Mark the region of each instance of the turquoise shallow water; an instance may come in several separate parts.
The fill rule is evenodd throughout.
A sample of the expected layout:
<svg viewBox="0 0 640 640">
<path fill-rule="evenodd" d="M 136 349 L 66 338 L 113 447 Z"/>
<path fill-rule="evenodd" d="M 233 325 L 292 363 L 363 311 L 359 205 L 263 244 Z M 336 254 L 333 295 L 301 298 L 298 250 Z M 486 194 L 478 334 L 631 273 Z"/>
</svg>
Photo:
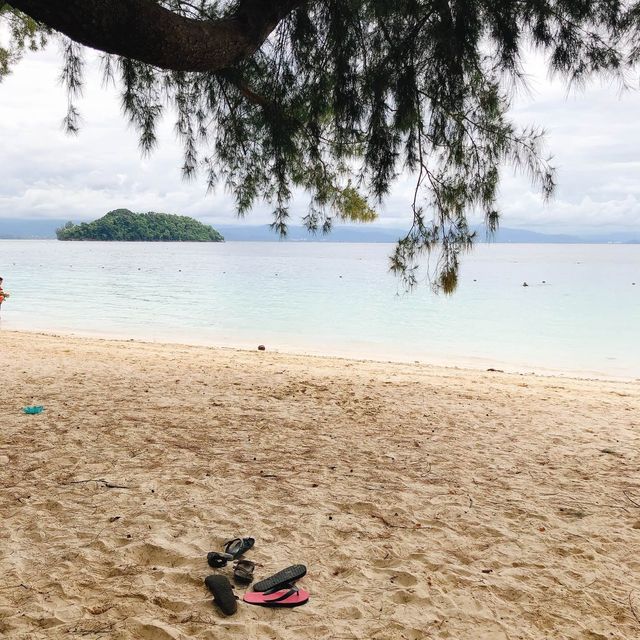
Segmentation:
<svg viewBox="0 0 640 640">
<path fill-rule="evenodd" d="M 435 296 L 426 285 L 407 295 L 387 270 L 391 245 L 369 244 L 289 243 L 160 244 L 156 243 L 72 243 L 0 240 L 0 273 L 5 279 L 4 288 L 13 295 L 2 307 L 1 329 L 50 331 L 253 348 L 263 342 L 269 349 L 364 358 L 404 360 L 482 367 L 496 366 L 509 370 L 640 378 L 640 245 L 479 245 L 464 261 L 459 289 L 453 297 Z"/>
</svg>

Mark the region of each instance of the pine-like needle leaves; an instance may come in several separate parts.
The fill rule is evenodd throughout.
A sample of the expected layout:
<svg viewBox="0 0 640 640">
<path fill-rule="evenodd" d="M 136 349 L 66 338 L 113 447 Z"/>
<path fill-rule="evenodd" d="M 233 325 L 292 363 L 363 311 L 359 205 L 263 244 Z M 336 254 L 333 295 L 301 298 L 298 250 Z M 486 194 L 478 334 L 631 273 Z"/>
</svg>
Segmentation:
<svg viewBox="0 0 640 640">
<path fill-rule="evenodd" d="M 543 145 L 543 131 L 534 127 L 519 129 L 509 119 L 510 87 L 522 82 L 521 51 L 530 45 L 546 52 L 551 70 L 578 84 L 595 73 L 622 74 L 640 55 L 640 3 L 628 5 L 616 0 L 346 0 L 310 0 L 288 14 L 257 53 L 220 73 L 178 73 L 155 68 L 134 60 L 105 58 L 105 75 L 121 86 L 123 110 L 139 134 L 142 151 L 149 152 L 156 144 L 155 125 L 169 105 L 177 112 L 176 131 L 184 147 L 183 175 L 191 177 L 201 171 L 210 190 L 221 183 L 234 195 L 238 214 L 248 213 L 258 200 L 273 204 L 273 230 L 286 235 L 291 197 L 296 190 L 304 189 L 311 199 L 303 222 L 311 232 L 329 232 L 334 220 L 371 221 L 376 215 L 370 203 L 383 201 L 398 174 L 408 170 L 415 178 L 414 196 L 408 204 L 414 223 L 391 257 L 391 267 L 410 287 L 419 281 L 419 266 L 432 254 L 432 285 L 449 293 L 455 288 L 461 254 L 470 248 L 475 237 L 468 223 L 470 215 L 481 212 L 491 233 L 500 223 L 496 205 L 501 171 L 508 165 L 525 172 L 546 198 L 553 193 L 554 175 Z M 162 6 L 195 20 L 209 20 L 231 15 L 244 1 L 161 0 Z M 77 45 L 65 41 L 63 79 L 72 97 L 79 92 L 82 61 Z M 77 131 L 77 113 L 71 99 L 66 128 Z M 6 50 L 0 48 L 0 76 L 8 66 Z M 15 25 L 18 13 L 0 9 Z"/>
</svg>

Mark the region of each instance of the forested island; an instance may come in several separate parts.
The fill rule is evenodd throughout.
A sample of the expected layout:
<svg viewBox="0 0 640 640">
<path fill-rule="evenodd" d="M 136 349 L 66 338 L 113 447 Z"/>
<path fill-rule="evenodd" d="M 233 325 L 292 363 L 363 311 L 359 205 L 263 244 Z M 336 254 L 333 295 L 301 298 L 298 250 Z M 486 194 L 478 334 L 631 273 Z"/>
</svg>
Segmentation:
<svg viewBox="0 0 640 640">
<path fill-rule="evenodd" d="M 163 241 L 220 242 L 224 241 L 223 236 L 212 227 L 204 224 L 190 217 L 161 213 L 150 212 L 146 213 L 135 213 L 125 209 L 117 209 L 92 222 L 76 224 L 69 222 L 55 231 L 57 238 L 64 241 L 70 240 L 117 241 Z"/>
</svg>

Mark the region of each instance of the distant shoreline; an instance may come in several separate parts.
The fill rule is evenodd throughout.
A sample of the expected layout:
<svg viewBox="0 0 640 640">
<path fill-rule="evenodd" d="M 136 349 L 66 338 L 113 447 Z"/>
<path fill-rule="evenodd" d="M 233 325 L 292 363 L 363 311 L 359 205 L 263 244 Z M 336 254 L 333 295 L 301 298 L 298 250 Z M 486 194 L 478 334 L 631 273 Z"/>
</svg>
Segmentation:
<svg viewBox="0 0 640 640">
<path fill-rule="evenodd" d="M 224 236 L 225 241 L 269 242 L 354 243 L 394 243 L 406 234 L 407 229 L 369 226 L 365 225 L 339 225 L 328 235 L 312 235 L 303 227 L 295 225 L 290 227 L 288 237 L 283 240 L 266 225 L 225 225 L 216 224 L 215 228 Z M 629 231 L 581 234 L 558 234 L 503 227 L 490 242 L 501 244 L 635 244 L 640 244 L 640 230 Z M 55 239 L 55 229 L 65 222 L 61 220 L 35 221 L 0 219 L 0 240 L 40 240 Z M 486 230 L 481 226 L 474 228 L 477 234 L 476 241 L 480 245 L 486 242 Z"/>
<path fill-rule="evenodd" d="M 319 244 L 396 244 L 393 240 L 343 240 L 327 238 L 322 240 L 310 239 L 289 239 L 281 240 L 277 238 L 273 240 L 265 239 L 253 239 L 233 238 L 229 239 L 225 237 L 224 243 L 253 243 L 257 244 L 282 242 L 296 244 L 308 243 Z M 475 240 L 476 244 L 542 245 L 606 245 L 629 246 L 640 245 L 640 240 L 624 242 L 620 241 L 601 241 L 577 240 L 564 242 L 534 241 L 517 241 L 497 240 L 493 241 Z M 167 244 L 185 243 L 210 244 L 221 244 L 221 242 L 211 241 L 151 240 L 121 240 L 115 241 L 85 239 L 69 241 L 71 242 L 87 242 L 96 243 L 103 242 L 111 244 L 123 243 L 130 244 L 134 243 Z M 0 241 L 41 241 L 70 242 L 58 240 L 54 237 L 6 237 L 0 236 Z"/>
</svg>

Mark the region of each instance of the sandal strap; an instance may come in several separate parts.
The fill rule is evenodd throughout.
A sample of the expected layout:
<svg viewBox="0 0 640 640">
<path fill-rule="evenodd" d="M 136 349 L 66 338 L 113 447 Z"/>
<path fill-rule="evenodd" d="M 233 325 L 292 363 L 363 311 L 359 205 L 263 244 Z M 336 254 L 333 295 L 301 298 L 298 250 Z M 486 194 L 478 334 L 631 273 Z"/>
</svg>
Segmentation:
<svg viewBox="0 0 640 640">
<path fill-rule="evenodd" d="M 269 603 L 273 603 L 278 602 L 285 600 L 295 594 L 299 592 L 298 588 L 292 585 L 289 585 L 289 589 L 284 593 L 274 598 L 265 599 L 265 602 Z M 270 590 L 264 593 L 265 596 L 270 595 L 282 589 L 279 589 L 275 592 Z"/>
<path fill-rule="evenodd" d="M 231 555 L 236 555 L 230 551 L 232 545 L 237 545 L 239 550 L 240 547 L 241 549 L 242 543 L 242 539 L 238 538 L 236 538 L 225 542 L 224 545 L 225 552 Z"/>
<path fill-rule="evenodd" d="M 268 590 L 263 592 L 265 596 L 266 595 L 270 595 L 278 592 L 284 589 L 292 590 L 297 593 L 300 590 L 292 583 L 285 583 L 276 586 Z"/>
</svg>

